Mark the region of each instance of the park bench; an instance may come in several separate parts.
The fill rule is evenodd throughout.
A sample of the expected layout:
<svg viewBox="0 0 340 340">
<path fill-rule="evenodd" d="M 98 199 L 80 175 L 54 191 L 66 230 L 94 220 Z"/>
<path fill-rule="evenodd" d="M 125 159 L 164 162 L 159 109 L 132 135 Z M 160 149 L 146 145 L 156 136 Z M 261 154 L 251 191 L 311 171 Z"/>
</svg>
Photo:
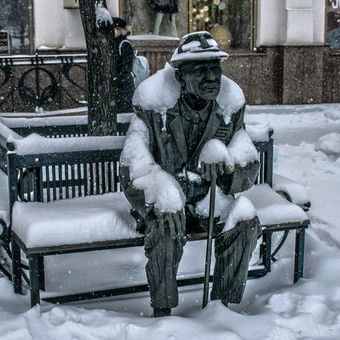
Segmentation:
<svg viewBox="0 0 340 340">
<path fill-rule="evenodd" d="M 1 160 L 0 166 L 8 175 L 10 221 L 7 225 L 6 236 L 11 239 L 12 259 L 12 277 L 15 293 L 22 293 L 22 277 L 25 273 L 23 269 L 27 268 L 29 273 L 28 281 L 32 306 L 40 302 L 40 291 L 45 289 L 44 256 L 141 246 L 144 246 L 144 236 L 135 231 L 135 222 L 130 213 L 130 206 L 120 190 L 117 167 L 125 136 L 105 137 L 76 137 L 86 135 L 86 124 L 79 124 L 59 126 L 36 126 L 32 124 L 28 127 L 12 127 L 12 135 L 19 134 L 11 138 L 6 128 L 0 130 L 3 135 L 0 141 L 3 155 L 7 153 L 7 161 Z M 271 271 L 271 264 L 290 231 L 295 230 L 295 248 L 294 283 L 303 275 L 305 229 L 309 227 L 309 221 L 302 208 L 288 201 L 271 189 L 273 182 L 273 139 L 268 135 L 266 139 L 254 142 L 260 155 L 261 166 L 257 185 L 246 194 L 256 208 L 263 231 L 259 254 L 262 266 L 249 270 L 249 278 L 261 277 Z M 60 303 L 148 291 L 147 283 L 110 289 L 43 298 L 47 301 Z M 204 278 L 200 275 L 178 279 L 178 285 L 183 286 L 202 283 Z M 278 246 L 272 247 L 271 243 L 273 234 L 279 232 L 285 232 Z M 187 235 L 189 242 L 206 239 L 206 233 Z M 117 125 L 121 135 L 125 134 L 129 123 L 125 122 Z M 22 251 L 28 259 L 28 266 L 23 268 L 21 257 Z M 268 211 L 277 210 L 276 219 L 268 218 Z M 33 132 L 39 133 L 51 139 L 34 136 L 23 138 Z"/>
</svg>

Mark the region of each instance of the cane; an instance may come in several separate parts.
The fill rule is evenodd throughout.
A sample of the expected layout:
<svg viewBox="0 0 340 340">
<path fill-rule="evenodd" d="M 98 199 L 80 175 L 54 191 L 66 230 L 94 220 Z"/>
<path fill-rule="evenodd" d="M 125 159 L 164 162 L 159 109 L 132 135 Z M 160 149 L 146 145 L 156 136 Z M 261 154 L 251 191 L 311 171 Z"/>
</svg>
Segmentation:
<svg viewBox="0 0 340 340">
<path fill-rule="evenodd" d="M 208 302 L 209 289 L 210 271 L 211 264 L 212 242 L 213 228 L 214 218 L 215 206 L 216 184 L 216 180 L 217 176 L 216 169 L 216 165 L 211 163 L 211 176 L 210 193 L 209 216 L 209 227 L 208 232 L 206 252 L 205 273 L 204 283 L 203 298 L 202 309 L 206 306 Z"/>
</svg>

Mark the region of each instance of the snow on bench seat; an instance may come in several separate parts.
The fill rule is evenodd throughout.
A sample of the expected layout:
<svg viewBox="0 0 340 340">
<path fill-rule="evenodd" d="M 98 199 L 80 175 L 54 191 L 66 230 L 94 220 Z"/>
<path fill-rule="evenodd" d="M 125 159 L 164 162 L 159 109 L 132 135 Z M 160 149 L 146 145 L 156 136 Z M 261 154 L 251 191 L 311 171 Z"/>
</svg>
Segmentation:
<svg viewBox="0 0 340 340">
<path fill-rule="evenodd" d="M 307 192 L 305 188 L 300 184 L 294 181 L 289 178 L 282 176 L 278 174 L 275 174 L 274 177 L 273 189 L 276 191 L 282 191 L 288 194 L 293 203 L 294 203 L 301 206 L 309 202 L 309 200 Z"/>
<path fill-rule="evenodd" d="M 136 222 L 130 214 L 130 205 L 122 192 L 105 194 L 45 203 L 33 202 L 15 202 L 12 214 L 12 227 L 17 236 L 23 241 L 27 248 L 66 245 L 133 238 L 143 236 L 136 231 Z M 241 193 L 252 202 L 262 225 L 271 225 L 295 222 L 302 222 L 308 220 L 305 212 L 298 206 L 284 199 L 266 184 L 254 185 L 248 192 Z"/>
<path fill-rule="evenodd" d="M 117 192 L 100 195 L 97 195 L 45 203 L 35 202 L 15 202 L 12 213 L 12 228 L 18 237 L 23 241 L 27 248 L 66 245 L 114 240 L 139 237 L 143 236 L 136 231 L 136 223 L 134 219 L 130 214 L 130 205 L 122 192 Z"/>
<path fill-rule="evenodd" d="M 267 184 L 259 184 L 251 187 L 248 191 L 238 194 L 237 197 L 244 196 L 249 199 L 255 209 L 257 215 L 262 226 L 265 226 L 279 224 L 284 224 L 293 222 L 298 223 L 308 220 L 306 213 L 302 209 L 302 208 L 288 201 L 277 193 Z M 216 189 L 215 217 L 220 217 L 220 222 L 223 223 L 228 219 L 229 207 L 234 200 L 230 195 L 225 196 L 218 186 Z M 209 194 L 201 201 L 200 201 L 196 207 L 196 213 L 207 218 L 209 215 Z"/>
<path fill-rule="evenodd" d="M 308 220 L 306 213 L 298 206 L 288 201 L 282 197 L 277 193 L 267 184 L 259 184 L 252 187 L 247 191 L 241 194 L 250 200 L 254 206 L 257 212 L 258 217 L 261 225 L 271 225 L 287 223 L 294 222 L 302 222 Z"/>
</svg>

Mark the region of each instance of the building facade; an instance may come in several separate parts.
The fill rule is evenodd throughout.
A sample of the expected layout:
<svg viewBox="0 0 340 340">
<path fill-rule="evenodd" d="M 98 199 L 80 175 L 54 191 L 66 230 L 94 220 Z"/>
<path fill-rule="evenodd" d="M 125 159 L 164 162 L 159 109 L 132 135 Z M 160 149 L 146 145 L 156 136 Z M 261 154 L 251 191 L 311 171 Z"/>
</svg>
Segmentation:
<svg viewBox="0 0 340 340">
<path fill-rule="evenodd" d="M 201 30 L 210 31 L 221 47 L 230 54 L 229 60 L 222 65 L 224 73 L 239 83 L 243 89 L 249 104 L 298 104 L 332 102 L 340 102 L 340 0 L 171 0 L 167 1 L 151 0 L 105 0 L 111 15 L 123 17 L 130 25 L 131 39 L 135 48 L 149 59 L 152 73 L 164 66 L 178 44 L 178 38 L 188 33 Z M 2 49 L 3 54 L 59 54 L 85 52 L 86 48 L 79 10 L 79 0 L 21 0 L 16 2 L 0 0 L 0 4 L 5 10 L 0 16 L 0 54 L 2 33 L 7 34 L 8 50 Z M 160 9 L 159 4 L 165 5 L 169 7 Z"/>
</svg>

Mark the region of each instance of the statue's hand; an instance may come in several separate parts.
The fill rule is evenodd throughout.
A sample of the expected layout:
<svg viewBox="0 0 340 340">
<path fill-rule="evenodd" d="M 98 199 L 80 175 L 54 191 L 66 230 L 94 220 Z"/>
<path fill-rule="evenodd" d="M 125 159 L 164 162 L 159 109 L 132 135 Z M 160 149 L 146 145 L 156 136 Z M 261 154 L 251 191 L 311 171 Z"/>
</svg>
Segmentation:
<svg viewBox="0 0 340 340">
<path fill-rule="evenodd" d="M 211 181 L 212 176 L 221 176 L 226 174 L 227 175 L 233 173 L 235 169 L 235 167 L 233 164 L 232 166 L 228 165 L 224 162 L 214 163 L 210 164 L 210 163 L 201 162 L 200 164 L 200 168 L 198 169 L 201 175 L 202 179 L 203 179 L 209 182 Z"/>
<path fill-rule="evenodd" d="M 217 139 L 211 139 L 206 142 L 201 151 L 198 162 L 198 169 L 201 174 L 201 178 L 209 182 L 213 176 L 221 176 L 230 174 L 235 170 L 234 163 L 235 163 L 228 149 L 225 144 L 221 141 Z"/>
<path fill-rule="evenodd" d="M 168 212 L 162 212 L 157 209 L 154 209 L 154 212 L 159 222 L 159 227 L 163 229 L 164 231 L 167 226 L 169 228 L 170 236 L 173 240 L 177 238 L 182 240 L 185 236 L 185 225 L 186 227 L 185 216 L 183 210 L 172 213 Z"/>
</svg>

